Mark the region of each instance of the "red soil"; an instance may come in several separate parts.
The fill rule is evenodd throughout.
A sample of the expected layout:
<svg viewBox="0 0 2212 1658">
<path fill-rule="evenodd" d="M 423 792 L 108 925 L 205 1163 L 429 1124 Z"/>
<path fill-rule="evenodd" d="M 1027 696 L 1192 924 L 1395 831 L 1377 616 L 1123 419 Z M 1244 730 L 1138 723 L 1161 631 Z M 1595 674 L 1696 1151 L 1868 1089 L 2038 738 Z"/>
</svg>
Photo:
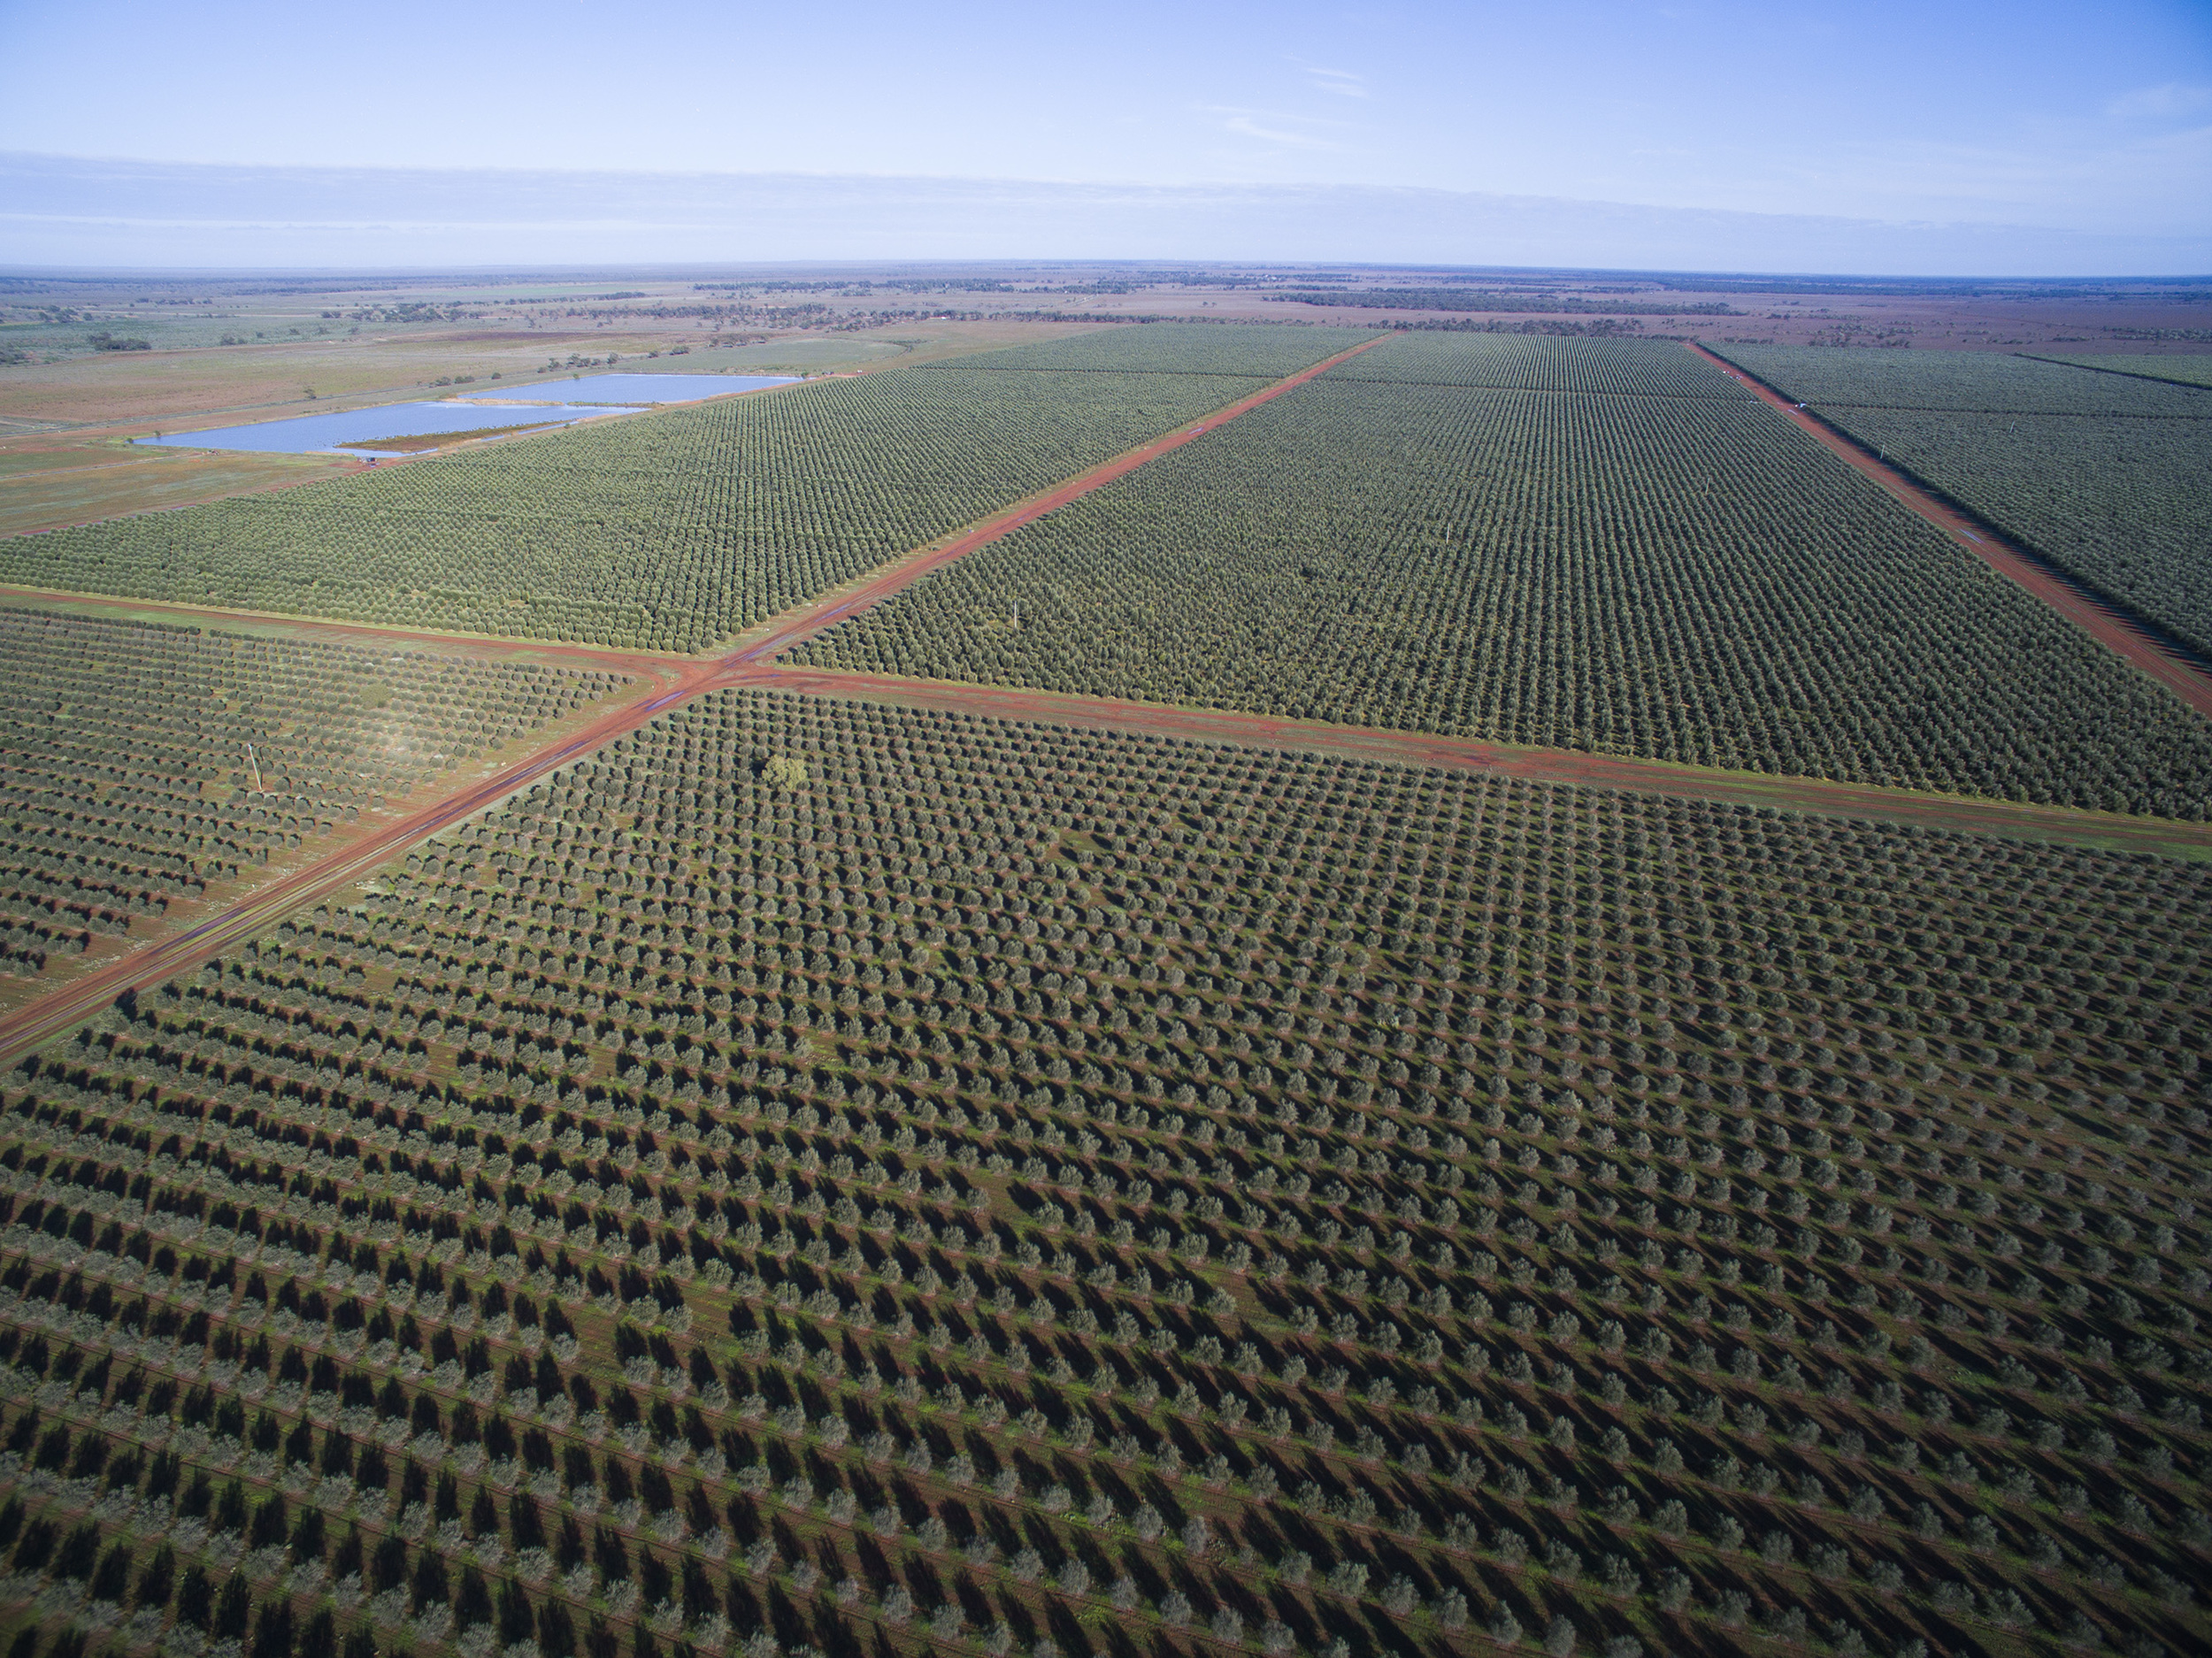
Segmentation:
<svg viewBox="0 0 2212 1658">
<path fill-rule="evenodd" d="M 655 715 L 712 688 L 749 687 L 1264 747 L 1801 810 L 2198 859 L 2212 859 L 2212 826 L 1946 796 L 1878 787 L 1709 770 L 1656 762 L 1044 692 L 773 665 L 775 656 L 1043 515 L 1102 486 L 1376 343 L 1371 341 L 1022 502 L 970 529 L 745 636 L 724 656 L 701 660 L 122 601 L 5 587 L 0 595 L 115 612 L 150 611 L 198 618 L 221 617 L 316 635 L 416 642 L 619 668 L 645 676 L 648 685 L 586 728 L 423 807 L 352 837 L 320 862 L 282 877 L 190 931 L 150 944 L 0 1019 L 0 1063 L 8 1063 L 95 1013 L 119 994 L 191 969 L 298 908 L 350 884 L 400 851 L 643 725 Z M 1915 510 L 2147 670 L 2177 666 L 2100 612 L 2082 612 L 2078 596 L 1858 449 L 1755 385 L 1756 390 Z M 2192 675 L 2192 704 L 2212 713 L 2212 691 Z"/>
<path fill-rule="evenodd" d="M 1743 384 L 1846 462 L 1878 483 L 1906 508 L 1938 527 L 1989 566 L 2030 592 L 2204 716 L 2212 718 L 2212 680 L 2189 664 L 2177 660 L 2123 618 L 2050 572 L 1987 526 L 1928 494 L 1860 443 L 1830 426 L 1715 353 L 1692 342 L 1687 348 Z"/>
<path fill-rule="evenodd" d="M 1947 795 L 1877 786 L 1701 768 L 1659 761 L 1529 747 L 1217 710 L 806 667 L 772 667 L 749 675 L 745 683 L 818 695 L 872 700 L 913 707 L 1291 750 L 1744 804 L 2200 859 L 2212 859 L 2212 825 Z"/>
<path fill-rule="evenodd" d="M 388 646 L 397 641 L 474 656 L 517 657 L 559 663 L 582 670 L 658 676 L 695 664 L 693 659 L 669 654 L 623 650 L 557 641 L 336 621 L 282 614 L 149 600 L 105 597 L 81 593 L 0 583 L 0 604 L 58 610 L 111 618 L 149 614 L 195 624 L 227 623 L 263 634 L 274 633 L 352 645 Z"/>
<path fill-rule="evenodd" d="M 0 1019 L 0 1063 L 9 1063 L 121 995 L 195 967 L 287 915 L 357 880 L 407 847 L 517 792 L 560 766 L 637 729 L 655 714 L 694 695 L 717 675 L 717 664 L 707 663 L 682 666 L 663 660 L 653 680 L 591 725 L 489 775 L 384 824 L 365 826 L 318 862 L 280 877 L 195 928 L 152 942 Z"/>
<path fill-rule="evenodd" d="M 729 663 L 764 664 L 832 626 L 877 604 L 936 570 L 1007 536 L 1015 530 L 1131 472 L 1150 460 L 1188 443 L 1205 432 L 1278 396 L 1391 337 L 1384 334 L 1319 362 L 1169 434 L 1114 457 L 1017 503 L 950 540 L 931 545 L 872 578 L 842 596 L 826 599 L 771 624 L 765 632 L 742 636 Z"/>
</svg>

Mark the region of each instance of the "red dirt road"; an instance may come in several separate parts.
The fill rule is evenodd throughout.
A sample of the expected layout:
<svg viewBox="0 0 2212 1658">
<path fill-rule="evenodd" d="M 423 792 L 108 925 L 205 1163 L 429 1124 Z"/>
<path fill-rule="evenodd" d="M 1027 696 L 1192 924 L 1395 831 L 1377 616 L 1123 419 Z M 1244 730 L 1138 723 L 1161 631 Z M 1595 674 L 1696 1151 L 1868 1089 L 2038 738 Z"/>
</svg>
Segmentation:
<svg viewBox="0 0 2212 1658">
<path fill-rule="evenodd" d="M 1909 510 L 1938 527 L 1978 557 L 2090 634 L 2204 717 L 2212 718 L 2212 679 L 2176 657 L 2030 558 L 1985 525 L 1932 496 L 1861 444 L 1804 411 L 1745 371 L 1694 342 L 1686 348 L 1741 383 L 1849 464 L 1874 480 Z"/>
<path fill-rule="evenodd" d="M 1197 436 L 1288 391 L 1391 337 L 1383 334 L 1328 358 L 1143 446 L 1125 452 L 1018 503 L 948 541 L 930 546 L 867 579 L 843 595 L 818 601 L 769 625 L 764 632 L 741 636 L 727 661 L 749 665 L 764 664 L 821 632 L 880 603 L 940 568 L 1007 536 L 1018 528 L 1124 476 L 1149 461 L 1194 441 Z"/>
<path fill-rule="evenodd" d="M 112 620 L 146 615 L 195 625 L 213 626 L 358 646 L 414 645 L 450 654 L 547 660 L 586 670 L 657 676 L 696 663 L 698 659 L 672 654 L 616 649 L 561 641 L 351 623 L 284 614 L 93 595 L 0 583 L 0 607 L 49 610 Z"/>
<path fill-rule="evenodd" d="M 1804 779 L 1723 771 L 1648 761 L 1035 691 L 774 665 L 775 655 L 891 596 L 935 571 L 1378 343 L 1370 341 L 1035 495 L 736 641 L 726 655 L 703 659 L 628 653 L 122 601 L 2 587 L 0 599 L 238 622 L 319 635 L 530 656 L 641 673 L 654 684 L 594 723 L 490 775 L 347 842 L 321 862 L 282 877 L 193 929 L 149 945 L 0 1020 L 0 1064 L 10 1063 L 123 994 L 190 969 L 291 911 L 348 885 L 397 853 L 710 689 L 744 687 L 1294 750 L 1808 811 L 2199 860 L 2212 859 L 2212 827 Z M 2009 576 L 2037 591 L 2050 578 L 1989 541 L 1985 533 L 1816 423 L 1805 423 L 1816 437 Z M 2081 624 L 2139 665 L 2147 646 L 2098 613 Z M 2071 616 L 2077 596 L 2062 587 L 2050 602 Z"/>
<path fill-rule="evenodd" d="M 833 594 L 738 635 L 718 662 L 727 667 L 764 664 L 816 634 L 885 600 L 934 571 L 1102 487 L 1234 417 L 1272 399 L 1391 337 L 1381 335 L 1325 359 L 1163 436 L 1018 501 L 970 528 L 911 553 Z M 296 630 L 300 634 L 358 643 L 401 640 L 429 647 L 465 646 L 473 654 L 536 656 L 595 668 L 655 673 L 697 659 L 668 654 L 621 651 L 556 641 L 355 623 L 0 583 L 0 603 L 19 603 L 57 608 L 79 607 L 91 613 L 142 612 L 199 622 L 212 620 Z"/>
<path fill-rule="evenodd" d="M 1386 338 L 1381 335 L 1277 382 L 1194 422 L 1025 499 L 973 527 L 865 578 L 842 595 L 818 602 L 741 638 L 728 654 L 706 659 L 599 651 L 584 648 L 123 600 L 25 587 L 0 587 L 0 599 L 126 614 L 149 611 L 181 619 L 225 620 L 352 642 L 403 641 L 428 647 L 567 660 L 579 665 L 627 670 L 666 687 L 635 697 L 595 722 L 486 778 L 348 841 L 319 863 L 288 874 L 197 926 L 132 952 L 0 1019 L 0 1064 L 9 1063 L 123 994 L 196 966 L 290 911 L 341 888 L 403 849 L 645 724 L 651 717 L 707 690 L 763 681 L 775 672 L 766 665 L 776 654 L 903 589 L 926 575 L 1289 389 Z"/>
<path fill-rule="evenodd" d="M 517 792 L 564 764 L 634 731 L 666 708 L 687 699 L 718 676 L 718 664 L 695 663 L 672 675 L 663 662 L 665 688 L 634 697 L 584 728 L 487 777 L 349 840 L 321 861 L 286 874 L 190 930 L 150 943 L 0 1019 L 0 1064 L 8 1063 L 95 1012 L 124 993 L 189 970 L 286 915 L 347 885 L 422 839 Z"/>
<path fill-rule="evenodd" d="M 1975 799 L 1867 785 L 1724 771 L 1655 761 L 1104 698 L 803 667 L 770 667 L 747 677 L 746 683 L 761 687 L 985 716 L 1290 750 L 1787 810 L 2212 861 L 2212 825 Z"/>
</svg>

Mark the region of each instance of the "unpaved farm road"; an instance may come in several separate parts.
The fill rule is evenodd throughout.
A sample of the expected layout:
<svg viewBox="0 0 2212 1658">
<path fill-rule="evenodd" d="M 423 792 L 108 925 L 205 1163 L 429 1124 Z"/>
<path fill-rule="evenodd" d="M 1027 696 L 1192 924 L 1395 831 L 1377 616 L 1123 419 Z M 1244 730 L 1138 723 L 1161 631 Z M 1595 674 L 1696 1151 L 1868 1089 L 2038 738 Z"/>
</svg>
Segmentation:
<svg viewBox="0 0 2212 1658">
<path fill-rule="evenodd" d="M 690 697 L 720 673 L 720 664 L 706 661 L 662 678 L 596 721 L 490 775 L 349 839 L 324 858 L 280 877 L 188 931 L 150 941 L 99 971 L 72 981 L 0 1021 L 0 1064 L 10 1063 L 123 994 L 195 967 L 287 915 L 349 884 L 423 839 L 511 795 L 560 766 L 645 725 L 654 715 Z"/>
<path fill-rule="evenodd" d="M 1024 720 L 1363 759 L 1886 822 L 2212 862 L 2212 825 L 2009 802 L 1816 779 L 1727 771 L 1658 761 L 1187 707 L 808 667 L 768 667 L 748 678 L 747 684 L 803 694 Z"/>
<path fill-rule="evenodd" d="M 1155 458 L 1189 443 L 1206 432 L 1275 398 L 1390 338 L 1386 334 L 1355 346 L 1165 434 L 1026 498 L 971 528 L 924 548 L 873 575 L 740 636 L 726 660 L 733 664 L 763 664 L 823 631 L 888 598 L 941 567 L 1002 539 L 1027 524 L 1125 475 Z"/>
<path fill-rule="evenodd" d="M 193 968 L 293 911 L 344 887 L 411 845 L 482 810 L 705 692 L 739 687 L 1351 757 L 1795 810 L 2198 860 L 2212 860 L 2212 825 L 1932 794 L 1901 789 L 1704 769 L 1666 763 L 1031 690 L 775 665 L 775 656 L 818 633 L 892 596 L 929 574 L 1379 342 L 1372 340 L 1010 507 L 999 514 L 737 637 L 725 654 L 706 659 L 608 651 L 532 641 L 495 640 L 14 588 L 0 589 L 0 602 L 43 603 L 111 615 L 149 611 L 300 634 L 528 656 L 639 673 L 646 683 L 600 718 L 495 772 L 346 842 L 322 861 L 282 877 L 188 931 L 147 944 L 0 1020 L 0 1065 L 11 1063 L 125 994 Z M 1886 483 L 1905 503 L 1957 533 L 1975 527 L 1814 424 L 1815 434 Z M 2093 631 L 2135 660 L 2121 641 Z"/>
<path fill-rule="evenodd" d="M 507 640 L 116 598 L 24 587 L 0 587 L 0 602 L 110 616 L 151 615 L 241 626 L 257 632 L 545 659 L 639 675 L 645 686 L 582 731 L 567 734 L 482 779 L 349 839 L 320 861 L 282 876 L 188 930 L 154 940 L 0 1018 L 0 1064 L 11 1063 L 124 994 L 191 969 L 282 917 L 351 883 L 399 852 L 647 723 L 654 716 L 706 691 L 771 679 L 772 657 L 1067 503 L 1092 492 L 1389 337 L 1381 334 L 1010 506 L 972 528 L 924 547 L 858 581 L 738 636 L 726 654 L 709 659 L 597 650 L 543 641 Z"/>
<path fill-rule="evenodd" d="M 2165 649 L 2129 618 L 2118 614 L 2013 544 L 1985 523 L 1935 497 L 1855 439 L 1794 403 L 1750 373 L 1694 342 L 1687 348 L 1739 381 L 1852 466 L 1874 480 L 1907 509 L 1939 529 L 2000 573 L 2011 580 L 2185 702 L 2200 716 L 2212 718 L 2212 679 Z"/>
<path fill-rule="evenodd" d="M 85 592 L 0 583 L 0 607 L 35 610 L 106 620 L 132 620 L 142 617 L 262 637 L 316 640 L 362 648 L 417 648 L 446 655 L 546 661 L 582 670 L 654 677 L 697 663 L 697 659 L 675 654 L 605 648 L 523 637 L 389 626 L 334 619 L 150 600 L 88 595 Z"/>
</svg>

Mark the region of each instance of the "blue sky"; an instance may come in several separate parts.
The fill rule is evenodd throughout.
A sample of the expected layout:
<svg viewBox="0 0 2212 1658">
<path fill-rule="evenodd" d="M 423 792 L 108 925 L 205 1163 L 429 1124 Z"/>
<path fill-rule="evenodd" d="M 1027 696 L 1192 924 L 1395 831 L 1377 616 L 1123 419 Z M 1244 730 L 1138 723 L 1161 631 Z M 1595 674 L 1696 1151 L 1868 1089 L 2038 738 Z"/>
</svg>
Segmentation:
<svg viewBox="0 0 2212 1658">
<path fill-rule="evenodd" d="M 2095 8 L 2041 4 L 1701 4 L 1118 5 L 848 4 L 815 8 L 554 0 L 526 7 L 321 11 L 262 5 L 0 3 L 0 60 L 9 64 L 0 151 L 247 166 L 512 169 L 902 176 L 1100 185 L 1377 187 L 1987 230 L 1979 245 L 1998 249 L 2011 226 L 2087 237 L 2082 247 L 2197 249 L 2212 238 L 2212 5 L 2110 0 Z"/>
</svg>

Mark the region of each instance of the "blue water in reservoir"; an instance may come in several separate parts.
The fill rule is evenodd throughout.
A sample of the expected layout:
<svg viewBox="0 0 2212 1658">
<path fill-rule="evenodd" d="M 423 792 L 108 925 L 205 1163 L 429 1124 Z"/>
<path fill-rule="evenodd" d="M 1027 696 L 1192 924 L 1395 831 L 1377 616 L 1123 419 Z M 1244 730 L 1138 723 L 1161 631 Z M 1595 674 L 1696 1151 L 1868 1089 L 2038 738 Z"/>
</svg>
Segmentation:
<svg viewBox="0 0 2212 1658">
<path fill-rule="evenodd" d="M 400 403 L 134 440 L 137 444 L 281 453 L 327 452 L 346 442 L 471 430 L 506 425 L 525 426 L 572 423 L 595 415 L 634 413 L 632 407 L 565 405 L 558 409 L 504 408 L 450 402 Z M 376 451 L 342 450 L 364 456 Z"/>
<path fill-rule="evenodd" d="M 468 397 L 517 402 L 572 403 L 580 402 L 645 403 L 686 402 L 789 383 L 795 376 L 729 375 L 712 373 L 617 372 L 503 388 L 486 387 L 459 395 Z"/>
</svg>

